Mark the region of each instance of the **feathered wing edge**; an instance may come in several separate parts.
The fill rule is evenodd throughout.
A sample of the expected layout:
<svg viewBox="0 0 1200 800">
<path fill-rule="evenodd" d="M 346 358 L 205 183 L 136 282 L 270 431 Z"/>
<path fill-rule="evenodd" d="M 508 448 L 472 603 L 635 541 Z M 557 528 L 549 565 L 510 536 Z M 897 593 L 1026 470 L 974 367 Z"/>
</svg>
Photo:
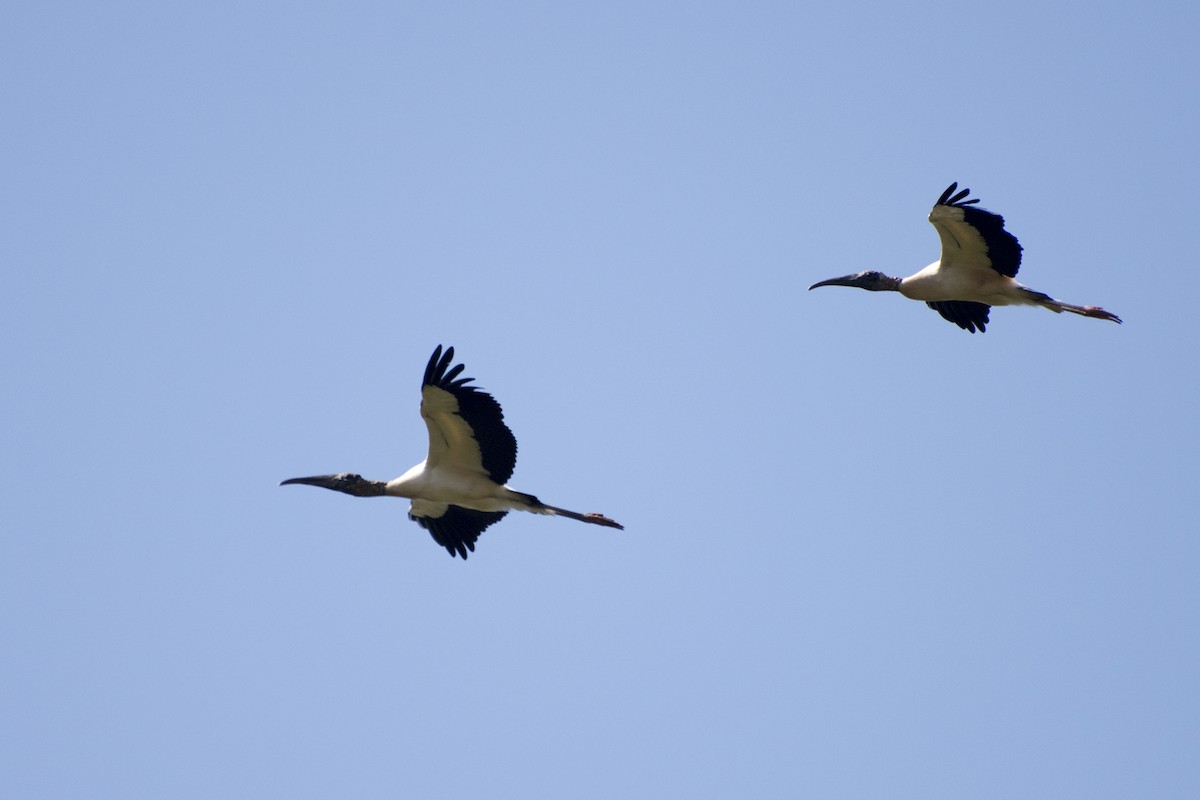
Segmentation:
<svg viewBox="0 0 1200 800">
<path fill-rule="evenodd" d="M 967 301 L 941 301 L 939 302 L 927 302 L 928 306 L 939 313 L 943 318 L 972 333 L 978 331 L 982 333 L 986 331 L 986 325 L 989 320 L 990 305 Z"/>
<path fill-rule="evenodd" d="M 508 511 L 492 512 L 485 512 L 449 505 L 440 517 L 422 517 L 409 514 L 409 518 L 428 531 L 436 543 L 445 548 L 453 558 L 457 555 L 466 560 L 469 551 L 474 552 L 476 542 L 485 529 L 499 521 L 506 515 Z"/>
</svg>

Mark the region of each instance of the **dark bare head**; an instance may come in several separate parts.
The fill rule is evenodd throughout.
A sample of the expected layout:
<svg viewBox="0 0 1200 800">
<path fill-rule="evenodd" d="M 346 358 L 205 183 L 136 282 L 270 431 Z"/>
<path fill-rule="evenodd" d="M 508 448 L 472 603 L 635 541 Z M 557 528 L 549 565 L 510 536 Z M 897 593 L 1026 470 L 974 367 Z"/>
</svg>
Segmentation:
<svg viewBox="0 0 1200 800">
<path fill-rule="evenodd" d="M 872 291 L 898 291 L 902 279 L 890 276 L 878 271 L 864 271 L 855 274 L 824 280 L 810 286 L 810 290 L 823 286 L 850 286 Z"/>
<path fill-rule="evenodd" d="M 280 485 L 298 484 L 316 486 L 338 491 L 360 497 L 381 496 L 385 494 L 386 486 L 385 482 L 368 480 L 357 474 L 349 473 L 337 473 L 339 474 L 295 478 L 282 481 Z"/>
</svg>

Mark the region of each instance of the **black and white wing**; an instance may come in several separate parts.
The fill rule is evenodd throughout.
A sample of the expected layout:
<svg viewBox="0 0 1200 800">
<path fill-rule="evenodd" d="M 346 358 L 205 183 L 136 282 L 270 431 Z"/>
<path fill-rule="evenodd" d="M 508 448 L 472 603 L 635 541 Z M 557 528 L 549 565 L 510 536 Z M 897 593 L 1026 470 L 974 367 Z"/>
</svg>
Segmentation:
<svg viewBox="0 0 1200 800">
<path fill-rule="evenodd" d="M 458 378 L 465 365 L 451 366 L 454 356 L 454 347 L 447 347 L 444 353 L 440 344 L 432 354 L 423 377 L 421 413 L 429 432 L 429 448 L 426 464 L 428 469 L 447 468 L 484 474 L 496 483 L 502 485 L 508 481 L 515 467 L 517 447 L 515 437 L 504 422 L 501 406 L 491 395 L 469 384 L 474 378 Z"/>
<path fill-rule="evenodd" d="M 992 269 L 1004 276 L 1015 278 L 1020 267 L 1022 248 L 1015 236 L 1005 230 L 1003 216 L 975 206 L 979 199 L 967 199 L 971 190 L 964 189 L 956 193 L 957 183 L 952 183 L 942 194 L 929 215 L 929 220 L 938 232 L 941 242 L 941 270 L 980 268 Z"/>
</svg>

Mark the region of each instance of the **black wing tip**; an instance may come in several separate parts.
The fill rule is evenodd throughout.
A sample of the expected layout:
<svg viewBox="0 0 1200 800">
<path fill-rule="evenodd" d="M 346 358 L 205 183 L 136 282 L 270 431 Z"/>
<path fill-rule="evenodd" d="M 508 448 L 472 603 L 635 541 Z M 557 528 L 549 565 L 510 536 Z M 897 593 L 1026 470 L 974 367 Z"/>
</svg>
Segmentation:
<svg viewBox="0 0 1200 800">
<path fill-rule="evenodd" d="M 446 389 L 461 387 L 475 379 L 471 378 L 457 378 L 465 369 L 465 364 L 459 364 L 451 366 L 454 360 L 455 350 L 453 346 L 446 347 L 443 352 L 443 347 L 440 343 L 435 349 L 428 362 L 422 380 L 422 386 L 436 386 Z M 465 387 L 471 390 L 475 387 Z"/>
<path fill-rule="evenodd" d="M 952 182 L 939 198 L 936 205 L 945 205 L 955 207 L 963 207 L 979 203 L 979 198 L 967 199 L 971 193 L 969 187 L 956 192 L 958 186 L 957 182 Z"/>
<path fill-rule="evenodd" d="M 464 543 L 459 543 L 456 545 L 443 545 L 452 559 L 458 555 L 465 561 L 468 557 L 468 550 L 473 553 L 475 549 L 473 542 L 466 542 L 464 547 Z"/>
<path fill-rule="evenodd" d="M 422 385 L 429 385 L 434 381 L 434 377 L 438 370 L 438 364 L 442 357 L 443 349 L 442 345 L 438 344 L 430 357 L 423 375 Z M 449 352 L 453 352 L 452 346 Z"/>
<path fill-rule="evenodd" d="M 968 301 L 941 301 L 939 302 L 927 302 L 927 306 L 935 311 L 945 319 L 973 334 L 977 331 L 984 334 L 989 320 L 990 305 Z"/>
<path fill-rule="evenodd" d="M 409 512 L 409 518 L 428 532 L 437 544 L 445 549 L 453 559 L 456 555 L 466 561 L 469 552 L 475 552 L 475 543 L 485 530 L 505 516 L 508 511 L 492 512 L 483 512 L 450 505 L 442 516 L 437 518 L 418 517 Z"/>
</svg>

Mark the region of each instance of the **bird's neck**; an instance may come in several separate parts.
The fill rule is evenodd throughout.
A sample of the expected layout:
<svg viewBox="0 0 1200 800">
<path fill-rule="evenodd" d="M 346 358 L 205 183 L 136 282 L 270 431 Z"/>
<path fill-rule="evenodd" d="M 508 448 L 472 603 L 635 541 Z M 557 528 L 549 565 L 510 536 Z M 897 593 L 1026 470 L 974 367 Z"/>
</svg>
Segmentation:
<svg viewBox="0 0 1200 800">
<path fill-rule="evenodd" d="M 339 487 L 341 491 L 359 497 L 369 497 L 382 496 L 387 494 L 387 483 L 382 481 L 368 480 L 364 479 L 345 487 Z"/>
</svg>

